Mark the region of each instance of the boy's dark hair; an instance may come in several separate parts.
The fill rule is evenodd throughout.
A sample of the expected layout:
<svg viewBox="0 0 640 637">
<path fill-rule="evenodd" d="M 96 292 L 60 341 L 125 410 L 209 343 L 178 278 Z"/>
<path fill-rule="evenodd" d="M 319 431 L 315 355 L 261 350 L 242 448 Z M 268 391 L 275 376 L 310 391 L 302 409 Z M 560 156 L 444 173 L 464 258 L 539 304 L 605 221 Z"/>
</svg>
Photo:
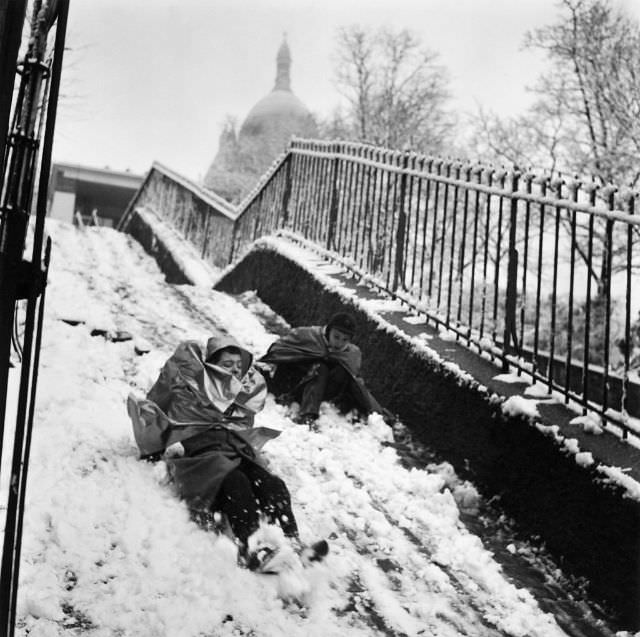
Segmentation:
<svg viewBox="0 0 640 637">
<path fill-rule="evenodd" d="M 239 347 L 233 346 L 226 346 L 215 351 L 207 360 L 207 362 L 214 364 L 218 363 L 223 353 L 227 352 L 231 354 L 242 356 L 242 353 Z"/>
<path fill-rule="evenodd" d="M 354 317 L 350 313 L 344 312 L 338 312 L 331 316 L 326 326 L 326 336 L 328 337 L 330 330 L 334 328 L 352 337 L 354 336 L 356 329 L 356 322 Z"/>
</svg>

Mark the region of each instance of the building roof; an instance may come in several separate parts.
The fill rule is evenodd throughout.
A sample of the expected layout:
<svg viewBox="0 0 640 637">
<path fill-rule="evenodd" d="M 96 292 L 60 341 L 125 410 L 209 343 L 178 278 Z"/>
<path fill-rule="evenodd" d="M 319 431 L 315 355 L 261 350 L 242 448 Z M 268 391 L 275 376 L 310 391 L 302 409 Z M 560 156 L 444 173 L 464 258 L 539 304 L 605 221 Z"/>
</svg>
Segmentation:
<svg viewBox="0 0 640 637">
<path fill-rule="evenodd" d="M 65 178 L 99 184 L 135 189 L 139 187 L 144 179 L 144 175 L 135 174 L 128 171 L 114 170 L 107 168 L 98 168 L 68 163 L 55 162 L 52 167 L 52 171 L 60 171 Z"/>
</svg>

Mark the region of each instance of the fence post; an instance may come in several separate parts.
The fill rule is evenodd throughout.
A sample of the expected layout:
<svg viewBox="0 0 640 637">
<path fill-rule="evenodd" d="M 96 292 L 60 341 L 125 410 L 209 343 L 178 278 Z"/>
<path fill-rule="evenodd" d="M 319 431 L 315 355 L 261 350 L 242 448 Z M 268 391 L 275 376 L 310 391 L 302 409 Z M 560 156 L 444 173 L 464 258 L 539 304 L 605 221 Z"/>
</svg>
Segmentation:
<svg viewBox="0 0 640 637">
<path fill-rule="evenodd" d="M 206 252 L 208 244 L 208 237 L 210 225 L 211 214 L 211 210 L 207 207 L 205 210 L 205 220 L 204 224 L 203 233 L 201 253 L 201 258 L 205 259 Z"/>
<path fill-rule="evenodd" d="M 231 238 L 228 259 L 228 263 L 231 264 L 235 255 L 235 246 L 238 230 L 239 221 L 237 218 L 232 221 Z"/>
<path fill-rule="evenodd" d="M 288 223 L 288 209 L 291 193 L 291 166 L 293 158 L 292 152 L 290 147 L 285 162 L 285 181 L 282 200 L 282 209 L 283 213 L 282 220 L 282 227 L 286 227 Z"/>
<path fill-rule="evenodd" d="M 332 162 L 332 177 L 331 175 L 332 190 L 329 214 L 329 221 L 328 226 L 327 241 L 326 245 L 327 249 L 331 249 L 332 244 L 334 243 L 338 212 L 338 191 L 337 184 L 338 164 L 339 160 L 338 155 L 340 144 L 336 143 L 332 143 L 332 151 L 334 155 Z"/>
<path fill-rule="evenodd" d="M 517 339 L 516 321 L 517 287 L 518 253 L 516 246 L 517 215 L 518 199 L 516 195 L 520 174 L 518 168 L 514 165 L 511 176 L 511 189 L 512 195 L 511 200 L 508 257 L 507 284 L 505 304 L 504 332 L 503 341 L 503 361 L 502 368 L 505 373 L 509 368 L 507 356 L 514 351 L 519 352 L 519 347 Z M 513 342 L 515 348 L 511 347 Z"/>
<path fill-rule="evenodd" d="M 404 252 L 406 228 L 406 213 L 405 208 L 407 171 L 409 157 L 409 153 L 405 151 L 403 156 L 399 198 L 399 209 L 398 224 L 396 232 L 396 246 L 393 290 L 396 291 L 401 283 L 404 290 Z"/>
</svg>

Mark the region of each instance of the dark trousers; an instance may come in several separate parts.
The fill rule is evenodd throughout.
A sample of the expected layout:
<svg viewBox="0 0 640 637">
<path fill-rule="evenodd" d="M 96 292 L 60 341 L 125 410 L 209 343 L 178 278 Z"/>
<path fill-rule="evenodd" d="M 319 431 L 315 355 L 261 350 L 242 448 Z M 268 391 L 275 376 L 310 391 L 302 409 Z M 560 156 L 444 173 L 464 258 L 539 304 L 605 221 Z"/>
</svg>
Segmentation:
<svg viewBox="0 0 640 637">
<path fill-rule="evenodd" d="M 339 406 L 344 408 L 353 396 L 351 377 L 341 365 L 330 366 L 324 363 L 318 363 L 311 378 L 303 385 L 300 398 L 300 414 L 305 415 L 318 416 L 320 404 L 323 400 L 341 402 Z"/>
<path fill-rule="evenodd" d="M 369 411 L 366 400 L 362 394 L 361 389 L 348 372 L 339 364 L 329 364 L 321 362 L 304 364 L 298 363 L 278 364 L 275 376 L 269 384 L 269 390 L 277 396 L 288 394 L 294 399 L 300 401 L 300 415 L 318 416 L 320 404 L 323 400 L 333 401 L 344 413 L 356 407 L 365 413 Z"/>
<path fill-rule="evenodd" d="M 296 537 L 298 533 L 296 521 L 292 511 L 290 494 L 283 480 L 256 464 L 243 459 L 240 465 L 226 476 L 222 484 L 213 508 L 225 514 L 234 534 L 244 548 L 246 546 L 247 538 L 258 529 L 261 513 L 271 523 L 278 523 L 287 537 Z"/>
</svg>

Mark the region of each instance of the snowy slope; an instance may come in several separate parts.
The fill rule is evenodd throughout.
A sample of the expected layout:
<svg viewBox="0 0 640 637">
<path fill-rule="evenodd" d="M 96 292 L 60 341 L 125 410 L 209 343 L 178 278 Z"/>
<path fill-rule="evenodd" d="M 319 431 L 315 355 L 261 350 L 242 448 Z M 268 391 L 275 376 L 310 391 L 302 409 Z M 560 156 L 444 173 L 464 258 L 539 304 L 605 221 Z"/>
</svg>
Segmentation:
<svg viewBox="0 0 640 637">
<path fill-rule="evenodd" d="M 392 434 L 375 415 L 367 425 L 350 423 L 329 408 L 321 414 L 319 434 L 293 424 L 282 407 L 270 400 L 257 422 L 284 432 L 264 449 L 272 467 L 289 485 L 303 540 L 329 538 L 332 550 L 326 562 L 308 573 L 315 589 L 307 609 L 284 608 L 272 580 L 237 568 L 231 542 L 197 528 L 167 482 L 163 465 L 139 462 L 124 401 L 131 390 L 144 394 L 180 339 L 206 339 L 211 333 L 227 331 L 258 355 L 274 340 L 252 313 L 229 296 L 201 287 L 167 285 L 154 262 L 129 237 L 105 228 L 74 229 L 54 222 L 49 227 L 54 244 L 27 499 L 17 634 L 32 637 L 63 635 L 192 637 L 210 635 L 298 636 L 353 635 L 501 635 L 553 637 L 564 634 L 550 615 L 542 613 L 529 593 L 510 585 L 491 556 L 460 522 L 457 500 L 467 500 L 473 488 L 457 481 L 447 465 L 421 470 L 402 468 L 393 449 L 383 444 Z M 133 341 L 117 342 L 90 334 L 93 329 L 128 331 L 152 345 L 150 353 L 138 357 Z M 84 321 L 74 327 L 61 319 Z"/>
</svg>

